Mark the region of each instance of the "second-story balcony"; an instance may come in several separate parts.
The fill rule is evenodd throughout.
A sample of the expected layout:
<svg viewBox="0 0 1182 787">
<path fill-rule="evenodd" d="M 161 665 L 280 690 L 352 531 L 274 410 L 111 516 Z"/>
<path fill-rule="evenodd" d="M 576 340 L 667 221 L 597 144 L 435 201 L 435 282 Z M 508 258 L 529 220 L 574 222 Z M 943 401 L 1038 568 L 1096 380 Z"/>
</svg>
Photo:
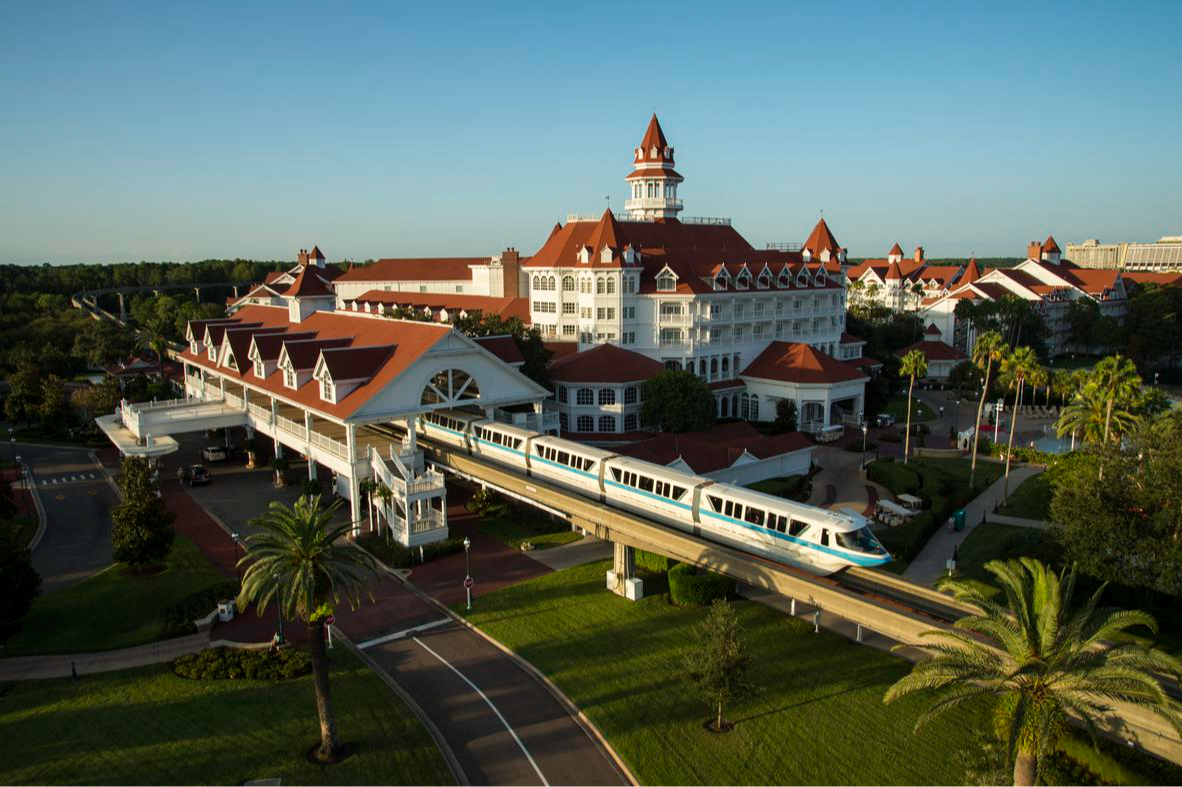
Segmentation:
<svg viewBox="0 0 1182 787">
<path fill-rule="evenodd" d="M 661 197 L 644 197 L 626 200 L 624 206 L 626 211 L 654 210 L 665 209 L 674 209 L 679 210 L 683 208 L 683 202 L 679 199 L 672 199 Z"/>
<path fill-rule="evenodd" d="M 693 315 L 685 312 L 669 313 L 663 312 L 658 315 L 659 323 L 663 325 L 682 325 L 687 326 L 693 323 Z"/>
</svg>

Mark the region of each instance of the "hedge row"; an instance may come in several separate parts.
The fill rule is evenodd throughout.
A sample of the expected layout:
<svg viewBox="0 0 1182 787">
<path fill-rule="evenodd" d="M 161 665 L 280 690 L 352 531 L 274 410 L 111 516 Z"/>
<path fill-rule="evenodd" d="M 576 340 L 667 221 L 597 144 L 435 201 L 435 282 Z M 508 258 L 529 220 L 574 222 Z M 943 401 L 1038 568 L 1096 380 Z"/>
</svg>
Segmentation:
<svg viewBox="0 0 1182 787">
<path fill-rule="evenodd" d="M 636 568 L 654 573 L 664 573 L 670 570 L 677 563 L 673 559 L 660 555 L 642 550 L 634 550 Z"/>
<path fill-rule="evenodd" d="M 1027 446 L 1015 445 L 1013 451 L 1013 461 L 1043 465 L 1050 467 L 1062 459 L 1061 455 L 1054 454 Z M 1004 459 L 1009 444 L 1002 442 L 997 442 L 988 445 L 988 455 Z"/>
<path fill-rule="evenodd" d="M 725 599 L 734 595 L 737 589 L 737 583 L 734 579 L 707 571 L 699 573 L 693 565 L 679 563 L 668 571 L 669 590 L 672 601 L 680 605 L 691 606 L 701 606 L 710 604 L 716 599 Z"/>
<path fill-rule="evenodd" d="M 277 681 L 298 678 L 311 672 L 310 656 L 305 652 L 288 648 L 273 650 L 257 650 L 220 647 L 178 657 L 173 665 L 174 673 L 181 677 L 196 680 L 229 680 L 240 679 Z"/>
<path fill-rule="evenodd" d="M 218 602 L 224 599 L 237 597 L 239 587 L 237 582 L 228 580 L 196 592 L 167 608 L 164 613 L 164 623 L 160 639 L 168 639 L 196 633 L 197 631 L 194 621 L 206 616 L 216 608 Z"/>
<path fill-rule="evenodd" d="M 380 532 L 370 532 L 357 538 L 357 543 L 377 559 L 391 568 L 405 569 L 420 562 L 420 547 L 405 547 Z M 428 544 L 422 546 L 422 558 L 423 562 L 463 551 L 463 540 L 458 538 L 450 538 L 445 540 Z"/>
</svg>

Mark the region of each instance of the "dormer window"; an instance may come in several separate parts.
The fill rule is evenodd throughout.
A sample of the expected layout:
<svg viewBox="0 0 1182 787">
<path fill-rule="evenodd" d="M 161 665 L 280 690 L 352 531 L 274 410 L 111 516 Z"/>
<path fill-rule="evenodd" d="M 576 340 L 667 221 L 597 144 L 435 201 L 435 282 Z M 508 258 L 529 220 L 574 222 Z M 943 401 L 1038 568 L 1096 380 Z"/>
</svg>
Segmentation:
<svg viewBox="0 0 1182 787">
<path fill-rule="evenodd" d="M 591 261 L 591 257 L 592 251 L 590 246 L 582 246 L 579 252 L 578 259 L 581 264 L 589 264 Z"/>
<path fill-rule="evenodd" d="M 208 348 L 207 355 L 209 360 L 216 362 L 216 348 L 214 345 L 210 344 Z"/>
<path fill-rule="evenodd" d="M 608 246 L 604 246 L 600 254 L 600 259 L 601 263 L 611 263 L 613 256 L 613 252 Z"/>
<path fill-rule="evenodd" d="M 761 273 L 757 280 L 757 285 L 758 289 L 768 289 L 771 283 L 770 276 L 766 271 Z"/>
<path fill-rule="evenodd" d="M 714 283 L 714 290 L 727 290 L 727 282 L 726 277 L 720 274 L 715 278 Z"/>
<path fill-rule="evenodd" d="M 195 339 L 190 341 L 190 350 L 193 355 L 199 355 L 198 344 Z"/>
<path fill-rule="evenodd" d="M 286 388 L 296 389 L 296 375 L 294 370 L 289 366 L 284 366 L 284 384 Z"/>
<path fill-rule="evenodd" d="M 258 359 L 255 359 L 253 365 L 253 371 L 255 376 L 259 378 L 264 378 L 264 365 L 262 361 Z"/>
<path fill-rule="evenodd" d="M 779 276 L 777 280 L 777 286 L 780 288 L 790 288 L 791 284 L 791 280 L 786 268 Z"/>
<path fill-rule="evenodd" d="M 749 288 L 751 278 L 749 273 L 743 270 L 736 279 L 736 289 L 745 290 Z"/>
<path fill-rule="evenodd" d="M 322 379 L 321 398 L 326 401 L 331 402 L 335 402 L 335 396 L 334 385 L 330 378 L 326 376 Z"/>
<path fill-rule="evenodd" d="M 656 282 L 657 291 L 664 292 L 671 292 L 676 290 L 676 279 L 672 272 L 665 270 L 658 275 Z"/>
</svg>

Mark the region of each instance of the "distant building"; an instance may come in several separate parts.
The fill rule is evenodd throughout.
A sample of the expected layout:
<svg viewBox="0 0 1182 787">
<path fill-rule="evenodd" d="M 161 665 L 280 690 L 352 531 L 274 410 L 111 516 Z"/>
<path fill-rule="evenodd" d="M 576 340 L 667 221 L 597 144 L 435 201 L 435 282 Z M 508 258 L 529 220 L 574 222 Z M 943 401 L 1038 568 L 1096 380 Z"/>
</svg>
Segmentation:
<svg viewBox="0 0 1182 787">
<path fill-rule="evenodd" d="M 1066 257 L 1079 266 L 1085 268 L 1111 268 L 1134 271 L 1182 271 L 1182 236 L 1166 236 L 1153 243 L 1130 242 L 1102 243 L 1095 239 L 1088 239 L 1079 244 L 1068 244 Z"/>
</svg>

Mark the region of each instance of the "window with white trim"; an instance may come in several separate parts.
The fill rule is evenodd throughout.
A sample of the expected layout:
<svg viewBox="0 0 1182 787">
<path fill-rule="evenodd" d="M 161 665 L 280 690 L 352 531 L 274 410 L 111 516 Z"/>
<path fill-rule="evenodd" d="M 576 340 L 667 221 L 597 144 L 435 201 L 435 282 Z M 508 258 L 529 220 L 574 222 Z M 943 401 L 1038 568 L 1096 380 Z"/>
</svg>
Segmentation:
<svg viewBox="0 0 1182 787">
<path fill-rule="evenodd" d="M 334 386 L 331 380 L 327 376 L 322 379 L 321 398 L 326 401 L 334 402 Z"/>
<path fill-rule="evenodd" d="M 296 376 L 294 370 L 289 367 L 284 367 L 284 383 L 287 388 L 296 388 Z"/>
<path fill-rule="evenodd" d="M 614 433 L 616 430 L 616 420 L 614 416 L 607 415 L 599 417 L 599 427 L 598 431 L 604 433 Z"/>
<path fill-rule="evenodd" d="M 634 386 L 629 386 L 624 389 L 624 398 L 623 400 L 625 405 L 636 404 L 638 399 L 638 389 Z"/>
<path fill-rule="evenodd" d="M 614 405 L 616 402 L 616 393 L 614 389 L 610 388 L 600 388 L 598 394 L 598 405 Z"/>
<path fill-rule="evenodd" d="M 264 365 L 262 361 L 257 358 L 253 363 L 253 371 L 255 376 L 260 378 L 264 378 Z"/>
<path fill-rule="evenodd" d="M 573 302 L 564 302 L 562 305 L 562 314 L 567 315 L 573 315 L 577 313 L 577 305 Z"/>
<path fill-rule="evenodd" d="M 587 388 L 581 388 L 577 390 L 576 399 L 576 404 L 582 406 L 589 406 L 594 404 L 594 394 L 593 389 Z"/>
<path fill-rule="evenodd" d="M 672 273 L 666 271 L 658 276 L 656 282 L 656 287 L 657 291 L 666 292 L 671 292 L 676 290 L 676 280 Z"/>
<path fill-rule="evenodd" d="M 585 415 L 583 416 L 579 416 L 577 420 L 577 431 L 583 433 L 589 433 L 594 431 L 594 417 Z"/>
</svg>

